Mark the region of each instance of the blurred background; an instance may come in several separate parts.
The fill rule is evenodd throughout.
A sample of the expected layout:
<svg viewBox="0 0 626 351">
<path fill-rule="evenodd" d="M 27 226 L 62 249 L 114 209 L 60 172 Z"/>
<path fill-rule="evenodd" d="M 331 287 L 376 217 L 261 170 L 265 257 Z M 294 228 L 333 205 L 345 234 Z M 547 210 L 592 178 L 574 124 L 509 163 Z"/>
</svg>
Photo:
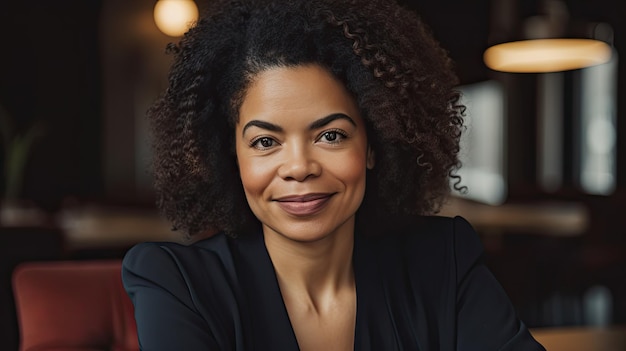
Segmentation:
<svg viewBox="0 0 626 351">
<path fill-rule="evenodd" d="M 626 70 L 620 69 L 620 49 L 626 48 L 626 3 L 618 0 L 440 0 L 404 0 L 400 3 L 418 12 L 453 59 L 467 107 L 468 130 L 463 139 L 463 184 L 469 187 L 467 193 L 456 193 L 441 211 L 446 215 L 464 215 L 475 227 L 485 243 L 487 263 L 510 296 L 521 318 L 531 327 L 580 326 L 609 326 L 626 324 L 626 140 Z M 0 346 L 7 350 L 17 349 L 17 333 L 10 284 L 12 269 L 20 262 L 32 260 L 120 258 L 133 243 L 149 240 L 181 240 L 156 212 L 149 165 L 150 155 L 145 111 L 163 88 L 171 57 L 165 54 L 165 44 L 179 40 L 159 30 L 155 22 L 155 0 L 70 0 L 58 2 L 29 0 L 0 2 L 0 122 L 0 232 Z M 560 70 L 509 72 L 488 68 L 482 55 L 492 45 L 524 39 L 556 36 L 596 38 L 609 45 L 611 56 L 593 67 Z M 196 0 L 197 8 L 202 12 L 210 0 Z"/>
</svg>

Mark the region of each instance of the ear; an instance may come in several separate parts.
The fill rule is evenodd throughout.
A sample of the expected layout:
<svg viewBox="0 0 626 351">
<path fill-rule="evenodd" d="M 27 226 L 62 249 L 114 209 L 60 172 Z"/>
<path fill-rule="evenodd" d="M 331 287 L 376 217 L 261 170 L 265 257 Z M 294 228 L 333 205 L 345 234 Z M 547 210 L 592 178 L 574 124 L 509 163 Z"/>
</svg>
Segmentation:
<svg viewBox="0 0 626 351">
<path fill-rule="evenodd" d="M 366 164 L 367 169 L 371 170 L 374 168 L 375 164 L 375 153 L 373 149 L 368 145 L 367 153 Z"/>
</svg>

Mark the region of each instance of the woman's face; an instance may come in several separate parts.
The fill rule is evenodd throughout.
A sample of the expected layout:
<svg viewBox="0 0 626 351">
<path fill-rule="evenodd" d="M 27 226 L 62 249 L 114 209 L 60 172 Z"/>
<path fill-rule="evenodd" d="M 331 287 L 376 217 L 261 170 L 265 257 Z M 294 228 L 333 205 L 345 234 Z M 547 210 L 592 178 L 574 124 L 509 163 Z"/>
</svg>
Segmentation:
<svg viewBox="0 0 626 351">
<path fill-rule="evenodd" d="M 365 126 L 355 102 L 344 86 L 327 71 L 318 65 L 305 65 L 293 67 L 275 67 L 259 73 L 248 88 L 239 111 L 239 120 L 236 126 L 236 152 L 242 183 L 249 206 L 262 225 L 265 235 L 280 235 L 292 240 L 307 242 L 315 241 L 329 236 L 353 231 L 355 214 L 362 201 L 365 190 L 366 167 L 372 168 L 374 159 L 368 148 Z"/>
</svg>

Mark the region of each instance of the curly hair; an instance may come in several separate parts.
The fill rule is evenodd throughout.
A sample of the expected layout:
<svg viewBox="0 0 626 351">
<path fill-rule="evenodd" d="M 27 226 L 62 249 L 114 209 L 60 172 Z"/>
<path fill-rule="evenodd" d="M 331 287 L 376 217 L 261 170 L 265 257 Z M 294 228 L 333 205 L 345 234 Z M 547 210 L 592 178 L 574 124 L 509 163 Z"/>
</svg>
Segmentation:
<svg viewBox="0 0 626 351">
<path fill-rule="evenodd" d="M 234 147 L 234 128 L 246 89 L 257 73 L 273 67 L 287 67 L 308 64 L 317 64 L 327 69 L 344 84 L 356 100 L 366 124 L 368 140 L 376 155 L 376 167 L 368 172 L 365 197 L 356 217 L 363 221 L 372 221 L 380 215 L 395 214 L 429 214 L 437 212 L 450 189 L 450 178 L 460 180 L 454 172 L 461 166 L 458 157 L 464 107 L 459 103 L 460 94 L 455 88 L 458 82 L 453 70 L 453 63 L 418 15 L 390 0 L 303 0 L 291 1 L 257 0 L 247 1 L 225 0 L 216 2 L 178 42 L 167 47 L 175 58 L 169 74 L 169 86 L 148 111 L 153 141 L 155 182 L 158 206 L 174 226 L 190 236 L 208 229 L 218 229 L 234 236 L 259 225 L 247 204 L 238 172 Z"/>
</svg>

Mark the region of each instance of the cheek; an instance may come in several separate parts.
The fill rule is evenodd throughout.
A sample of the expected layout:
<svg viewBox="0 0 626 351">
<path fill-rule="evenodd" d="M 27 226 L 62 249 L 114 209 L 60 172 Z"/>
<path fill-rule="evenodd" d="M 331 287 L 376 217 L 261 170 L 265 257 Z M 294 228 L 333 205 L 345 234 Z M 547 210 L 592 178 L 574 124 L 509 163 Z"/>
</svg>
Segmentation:
<svg viewBox="0 0 626 351">
<path fill-rule="evenodd" d="M 327 167 L 330 167 L 335 177 L 339 179 L 357 195 L 359 193 L 365 191 L 366 163 L 364 154 L 360 152 L 356 152 L 351 154 L 349 157 L 341 157 L 340 159 L 329 162 Z"/>
<path fill-rule="evenodd" d="M 349 166 L 345 168 L 345 173 L 346 171 L 345 177 L 350 180 L 352 184 L 356 187 L 355 191 L 360 193 L 364 193 L 365 189 L 366 171 L 366 167 L 365 163 L 361 160 L 357 161 L 355 160 Z"/>
<path fill-rule="evenodd" d="M 241 181 L 246 195 L 249 202 L 251 196 L 257 196 L 261 195 L 268 185 L 272 178 L 271 173 L 272 173 L 266 162 L 261 162 L 243 158 L 244 159 L 239 159 L 239 169 Z"/>
</svg>

